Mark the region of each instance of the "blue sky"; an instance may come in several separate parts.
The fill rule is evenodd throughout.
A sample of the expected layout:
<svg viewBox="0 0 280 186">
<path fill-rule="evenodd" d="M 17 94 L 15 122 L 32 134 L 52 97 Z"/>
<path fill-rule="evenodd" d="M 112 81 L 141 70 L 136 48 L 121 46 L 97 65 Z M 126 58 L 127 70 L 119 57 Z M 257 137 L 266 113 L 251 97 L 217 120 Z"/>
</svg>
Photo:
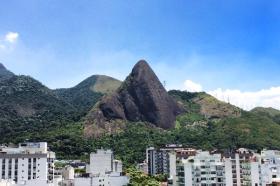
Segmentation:
<svg viewBox="0 0 280 186">
<path fill-rule="evenodd" d="M 8 68 L 17 74 L 24 74 L 32 76 L 51 88 L 66 87 L 71 87 L 92 74 L 106 74 L 123 80 L 136 62 L 140 59 L 146 59 L 158 75 L 161 81 L 167 81 L 167 89 L 184 89 L 189 88 L 185 80 L 189 80 L 201 86 L 201 89 L 210 92 L 219 88 L 223 90 L 237 90 L 243 92 L 257 92 L 263 89 L 267 90 L 280 86 L 280 57 L 280 17 L 279 13 L 280 2 L 276 0 L 267 1 L 249 0 L 245 2 L 241 0 L 177 0 L 173 1 L 169 0 L 114 1 L 76 0 L 12 0 L 0 2 L 0 61 Z M 7 36 L 9 32 L 19 34 L 13 42 L 8 41 Z M 280 98 L 276 99 L 280 102 Z"/>
</svg>

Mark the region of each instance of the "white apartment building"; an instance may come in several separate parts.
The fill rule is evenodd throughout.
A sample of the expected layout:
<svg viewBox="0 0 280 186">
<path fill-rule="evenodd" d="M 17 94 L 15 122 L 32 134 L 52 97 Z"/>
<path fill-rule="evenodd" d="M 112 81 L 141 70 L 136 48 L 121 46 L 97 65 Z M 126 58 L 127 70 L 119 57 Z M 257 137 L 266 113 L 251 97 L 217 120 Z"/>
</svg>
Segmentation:
<svg viewBox="0 0 280 186">
<path fill-rule="evenodd" d="M 221 153 L 212 154 L 207 151 L 197 151 L 197 155 L 190 156 L 186 159 L 177 160 L 176 167 L 176 176 L 169 185 L 189 186 L 187 185 L 196 186 L 208 186 L 212 185 L 221 186 L 260 186 L 275 185 L 280 183 L 280 151 L 270 150 L 263 150 L 260 154 L 244 149 L 240 149 L 233 153 Z"/>
<path fill-rule="evenodd" d="M 225 165 L 225 169 L 226 185 L 229 186 L 240 186 L 245 185 L 256 186 L 260 186 L 261 184 L 261 164 L 259 155 L 251 152 L 244 152 L 240 153 L 233 153 L 228 155 L 224 155 L 223 160 L 223 161 Z"/>
<path fill-rule="evenodd" d="M 261 151 L 261 167 L 262 185 L 264 185 L 271 184 L 275 182 L 280 182 L 280 151 L 272 150 L 265 150 Z"/>
<path fill-rule="evenodd" d="M 100 149 L 95 153 L 91 153 L 90 156 L 90 163 L 91 164 L 87 165 L 86 172 L 88 173 L 89 177 L 75 177 L 74 182 L 74 186 L 93 186 L 91 185 L 98 186 L 120 186 L 127 185 L 129 181 L 128 177 L 126 176 L 122 176 L 122 162 L 119 160 L 115 160 L 113 154 L 114 153 L 110 150 L 106 150 Z"/>
<path fill-rule="evenodd" d="M 207 151 L 200 151 L 202 152 L 198 152 L 198 154 L 194 156 L 190 156 L 190 157 L 186 159 L 182 159 L 180 163 L 178 164 L 177 165 L 177 175 L 178 177 L 176 183 L 173 185 L 186 186 L 211 186 L 209 185 L 223 186 L 226 184 L 225 179 L 225 167 L 222 161 L 221 160 L 221 155 L 219 154 L 211 154 Z"/>
<path fill-rule="evenodd" d="M 98 149 L 96 153 L 91 153 L 90 156 L 90 164 L 89 164 L 87 169 L 87 173 L 94 175 L 105 174 L 110 174 L 112 173 L 120 175 L 122 172 L 122 162 L 119 160 L 115 160 L 113 156 L 113 152 L 110 150 L 108 150 Z"/>
<path fill-rule="evenodd" d="M 10 183 L 14 182 L 15 184 L 20 185 L 39 185 L 43 185 L 48 183 L 53 180 L 52 172 L 54 167 L 52 163 L 56 155 L 52 152 L 48 152 L 47 147 L 47 142 L 41 142 L 39 143 L 20 143 L 18 148 L 4 147 L 0 147 L 0 178 L 4 183 L 6 179 L 6 181 Z"/>
</svg>

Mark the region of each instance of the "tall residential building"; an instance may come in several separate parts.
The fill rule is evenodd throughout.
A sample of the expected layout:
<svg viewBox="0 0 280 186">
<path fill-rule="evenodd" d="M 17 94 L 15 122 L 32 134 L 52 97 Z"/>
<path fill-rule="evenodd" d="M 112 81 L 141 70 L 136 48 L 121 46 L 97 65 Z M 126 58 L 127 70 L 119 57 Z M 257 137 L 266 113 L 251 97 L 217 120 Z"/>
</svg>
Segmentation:
<svg viewBox="0 0 280 186">
<path fill-rule="evenodd" d="M 181 163 L 177 164 L 177 177 L 178 175 L 177 183 L 172 185 L 187 186 L 208 186 L 213 185 L 218 186 L 222 186 L 226 185 L 225 178 L 225 167 L 222 161 L 221 160 L 221 155 L 219 154 L 211 154 L 207 151 L 203 151 L 196 154 L 198 155 L 188 157 L 187 159 L 182 159 Z"/>
<path fill-rule="evenodd" d="M 231 186 L 235 186 L 248 185 L 257 186 L 261 185 L 261 164 L 259 155 L 255 153 L 247 151 L 248 152 L 239 152 L 228 154 L 223 154 L 223 161 L 225 165 L 226 185 Z"/>
<path fill-rule="evenodd" d="M 261 169 L 262 181 L 262 185 L 266 185 L 274 183 L 280 183 L 280 151 L 272 150 L 265 150 L 261 151 Z"/>
<path fill-rule="evenodd" d="M 212 185 L 221 186 L 272 186 L 280 183 L 280 151 L 270 150 L 264 150 L 259 154 L 249 150 L 243 149 L 239 149 L 233 153 L 210 153 L 207 151 L 197 151 L 197 155 L 190 156 L 186 159 L 177 160 L 176 169 L 176 175 L 170 185 L 174 185 L 185 186 L 189 185 L 196 186 L 208 186 Z"/>
<path fill-rule="evenodd" d="M 167 149 L 156 149 L 153 147 L 149 147 L 151 148 L 146 149 L 146 158 L 148 166 L 148 173 L 149 175 L 164 174 L 168 174 L 169 172 L 169 150 Z"/>
<path fill-rule="evenodd" d="M 21 143 L 17 148 L 5 147 L 0 147 L 0 179 L 13 181 L 18 184 L 28 185 L 32 185 L 32 183 L 39 183 L 42 185 L 52 181 L 53 179 L 52 173 L 54 168 L 53 161 L 55 157 L 54 153 L 47 150 L 47 142 L 40 142 L 38 143 Z"/>
<path fill-rule="evenodd" d="M 148 174 L 151 175 L 162 174 L 166 174 L 172 177 L 176 175 L 176 161 L 177 159 L 186 158 L 191 155 L 194 155 L 196 152 L 196 150 L 191 148 L 185 148 L 181 146 L 183 145 L 167 145 L 166 147 L 157 149 L 158 148 L 151 147 L 147 148 L 146 151 L 146 160 L 148 168 Z"/>
</svg>

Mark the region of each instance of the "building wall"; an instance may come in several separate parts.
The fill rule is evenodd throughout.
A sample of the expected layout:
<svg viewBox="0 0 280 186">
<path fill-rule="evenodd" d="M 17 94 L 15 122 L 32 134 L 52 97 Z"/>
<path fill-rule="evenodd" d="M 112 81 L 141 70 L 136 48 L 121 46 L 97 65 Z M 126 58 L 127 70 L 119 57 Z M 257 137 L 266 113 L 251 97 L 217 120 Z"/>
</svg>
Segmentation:
<svg viewBox="0 0 280 186">
<path fill-rule="evenodd" d="M 125 176 L 112 177 L 108 176 L 109 177 L 100 177 L 82 178 L 75 178 L 74 183 L 75 186 L 109 186 L 120 186 L 127 185 L 129 181 L 127 177 Z"/>
<path fill-rule="evenodd" d="M 225 166 L 225 173 L 226 185 L 229 186 L 233 186 L 233 173 L 232 164 L 232 160 L 229 158 L 228 158 L 224 160 Z"/>
<path fill-rule="evenodd" d="M 192 177 L 193 179 L 192 168 L 192 164 L 188 163 L 185 163 L 184 166 L 184 176 L 185 186 L 192 186 L 194 182 L 193 183 Z"/>
<path fill-rule="evenodd" d="M 146 157 L 148 168 L 148 173 L 149 175 L 164 174 L 169 174 L 169 167 L 170 163 L 169 158 L 169 151 L 165 149 L 160 149 L 158 150 L 152 147 L 151 147 L 146 150 Z"/>
<path fill-rule="evenodd" d="M 16 158 L 13 157 L 14 155 L 9 156 L 11 157 L 7 156 L 4 158 L 0 158 L 0 171 L 1 169 L 0 175 L 0 179 L 10 179 L 20 183 L 28 180 L 32 180 L 36 179 L 43 180 L 47 181 L 47 160 L 46 156 L 44 157 L 37 157 L 37 155 L 31 156 L 33 155 L 28 155 L 28 157 L 27 158 L 24 154 L 21 159 L 20 156 L 16 156 Z"/>
<path fill-rule="evenodd" d="M 107 172 L 111 172 L 113 169 L 112 165 L 113 159 L 113 155 L 111 150 L 98 150 L 97 153 L 91 153 L 90 156 L 90 173 L 95 174 L 103 173 Z"/>
<path fill-rule="evenodd" d="M 176 174 L 176 152 L 169 152 L 169 170 L 170 168 L 169 172 L 169 176 L 173 181 L 173 183 L 176 183 L 177 179 Z"/>
<path fill-rule="evenodd" d="M 225 168 L 223 163 L 221 160 L 221 155 L 219 154 L 209 154 L 209 152 L 204 151 L 206 152 L 201 152 L 199 153 L 195 156 L 190 157 L 185 160 L 181 160 L 184 165 L 184 179 L 185 185 L 189 185 L 191 186 L 196 185 L 194 186 L 199 185 L 203 186 L 215 184 L 218 186 L 222 186 L 225 185 Z M 178 178 L 180 182 L 178 183 L 181 183 L 180 178 Z"/>
<path fill-rule="evenodd" d="M 278 180 L 279 182 L 280 178 L 280 151 L 269 150 L 265 150 L 261 152 L 262 165 L 261 166 L 261 177 L 262 183 L 263 185 L 267 184 L 271 184 L 276 181 Z"/>
<path fill-rule="evenodd" d="M 251 182 L 253 186 L 257 185 L 259 186 L 261 184 L 260 171 L 260 166 L 259 162 L 253 162 L 249 163 L 251 164 Z"/>
</svg>

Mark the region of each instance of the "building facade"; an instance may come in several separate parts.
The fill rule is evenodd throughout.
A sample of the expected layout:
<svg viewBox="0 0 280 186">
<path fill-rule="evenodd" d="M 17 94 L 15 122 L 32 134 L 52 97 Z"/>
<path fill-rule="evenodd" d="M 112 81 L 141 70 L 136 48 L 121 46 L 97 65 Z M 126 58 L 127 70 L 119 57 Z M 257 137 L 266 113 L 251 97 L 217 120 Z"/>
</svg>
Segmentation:
<svg viewBox="0 0 280 186">
<path fill-rule="evenodd" d="M 119 160 L 115 160 L 113 155 L 113 151 L 109 150 L 100 149 L 95 152 L 90 154 L 90 163 L 91 164 L 87 165 L 86 171 L 88 175 L 88 177 L 75 177 L 74 182 L 74 186 L 120 186 L 127 185 L 129 181 L 128 177 L 122 175 L 122 162 Z"/>
<path fill-rule="evenodd" d="M 266 185 L 274 183 L 280 183 L 280 151 L 272 150 L 265 150 L 261 151 L 261 171 L 262 181 L 262 185 Z"/>
<path fill-rule="evenodd" d="M 190 156 L 190 155 L 194 155 L 196 154 L 196 150 L 195 149 L 182 147 L 182 145 L 167 145 L 163 148 L 159 148 L 159 149 L 152 147 L 147 148 L 146 150 L 146 154 L 147 172 L 149 175 L 164 174 L 169 175 L 167 176 L 172 177 L 176 176 L 176 161 L 179 159 L 186 158 Z"/>
<path fill-rule="evenodd" d="M 20 146 L 16 148 L 6 147 L 1 147 L 0 154 L 0 179 L 13 181 L 15 184 L 30 185 L 34 182 L 42 183 L 50 183 L 53 179 L 52 173 L 55 166 L 52 163 L 55 157 L 54 153 L 47 150 L 47 142 L 41 142 L 39 143 L 22 143 L 18 145 Z"/>
<path fill-rule="evenodd" d="M 223 161 L 225 165 L 226 182 L 227 184 L 225 185 L 233 186 L 250 185 L 257 186 L 261 185 L 261 164 L 259 155 L 251 152 L 244 152 L 240 153 L 233 153 L 229 155 L 224 155 Z"/>
<path fill-rule="evenodd" d="M 175 185 L 184 186 L 208 186 L 210 185 L 223 186 L 226 184 L 225 179 L 225 167 L 222 161 L 221 160 L 221 155 L 219 154 L 210 154 L 210 153 L 206 151 L 198 153 L 196 156 L 192 156 L 187 159 L 183 159 L 177 166 L 177 172 L 178 180 L 177 180 Z"/>
<path fill-rule="evenodd" d="M 197 151 L 197 154 L 189 157 L 185 159 L 177 160 L 176 167 L 176 175 L 169 185 L 189 186 L 225 186 L 264 186 L 277 185 L 280 181 L 280 151 L 270 150 L 264 150 L 259 154 L 248 150 L 242 149 L 232 153 L 210 153 L 207 151 Z"/>
</svg>

